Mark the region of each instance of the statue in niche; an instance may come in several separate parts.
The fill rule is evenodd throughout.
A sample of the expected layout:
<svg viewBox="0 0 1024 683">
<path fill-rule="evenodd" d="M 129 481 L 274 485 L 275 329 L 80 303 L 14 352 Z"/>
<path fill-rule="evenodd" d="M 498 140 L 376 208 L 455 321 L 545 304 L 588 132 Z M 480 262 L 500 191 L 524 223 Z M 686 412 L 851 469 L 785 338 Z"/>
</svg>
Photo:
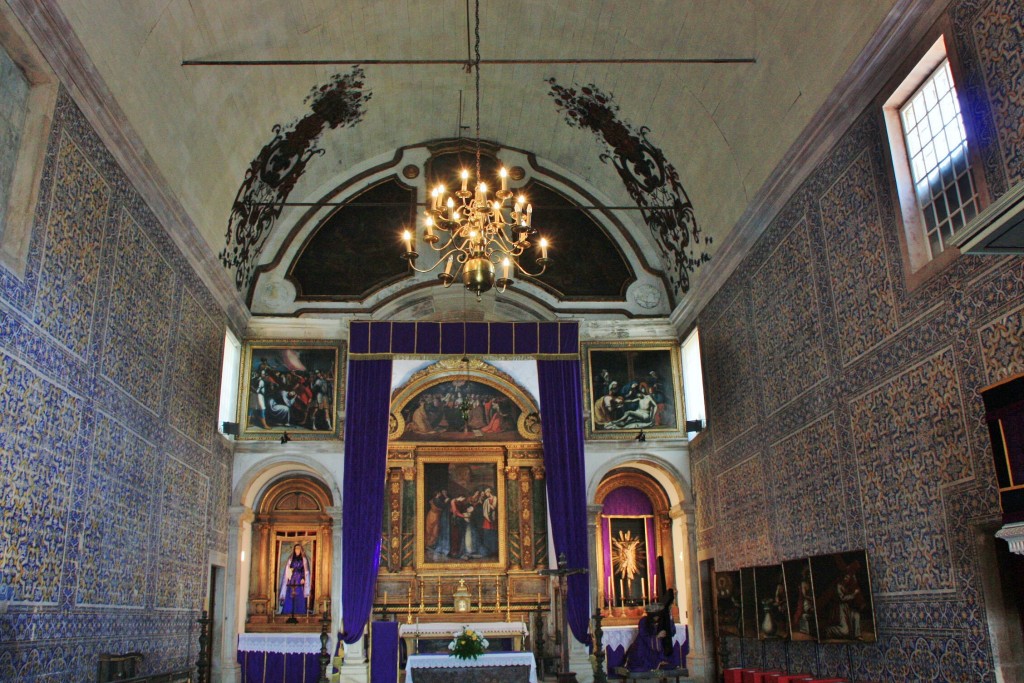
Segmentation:
<svg viewBox="0 0 1024 683">
<path fill-rule="evenodd" d="M 307 614 L 308 594 L 311 580 L 310 564 L 301 544 L 296 543 L 289 557 L 282 575 L 280 594 L 281 614 Z"/>
</svg>

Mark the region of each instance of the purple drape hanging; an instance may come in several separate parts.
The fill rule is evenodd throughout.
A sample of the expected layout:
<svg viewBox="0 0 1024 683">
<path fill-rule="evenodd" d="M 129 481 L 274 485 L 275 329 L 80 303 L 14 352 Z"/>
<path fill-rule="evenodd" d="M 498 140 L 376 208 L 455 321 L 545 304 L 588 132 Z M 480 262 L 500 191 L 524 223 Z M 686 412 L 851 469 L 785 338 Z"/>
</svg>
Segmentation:
<svg viewBox="0 0 1024 683">
<path fill-rule="evenodd" d="M 342 572 L 342 614 L 344 625 L 343 641 L 350 644 L 360 639 L 371 612 L 375 583 L 379 566 L 383 502 L 385 486 L 392 360 L 350 360 L 347 384 L 343 495 Z"/>
<path fill-rule="evenodd" d="M 569 568 L 588 567 L 587 512 L 581 398 L 580 364 L 578 360 L 537 360 L 544 457 L 548 490 L 559 494 L 547 497 L 556 555 L 565 553 Z M 589 643 L 589 577 L 586 573 L 568 576 L 568 589 L 566 612 L 569 625 L 574 637 L 582 643 Z"/>
</svg>

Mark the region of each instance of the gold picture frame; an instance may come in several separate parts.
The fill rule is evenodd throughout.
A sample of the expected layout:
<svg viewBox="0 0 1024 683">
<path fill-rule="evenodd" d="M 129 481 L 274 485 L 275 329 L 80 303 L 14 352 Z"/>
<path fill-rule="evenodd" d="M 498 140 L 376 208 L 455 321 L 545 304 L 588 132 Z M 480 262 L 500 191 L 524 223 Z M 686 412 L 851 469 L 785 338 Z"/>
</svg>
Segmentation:
<svg viewBox="0 0 1024 683">
<path fill-rule="evenodd" d="M 416 566 L 421 570 L 505 570 L 507 566 L 507 504 L 504 467 L 505 455 L 501 447 L 475 449 L 473 457 L 453 459 L 451 454 L 419 455 L 416 462 Z M 446 529 L 433 530 L 435 512 L 440 506 L 432 502 L 443 488 L 446 492 L 449 517 L 448 538 L 441 537 Z M 488 505 L 484 501 L 486 487 L 493 487 L 494 500 L 489 505 L 495 508 L 494 528 L 484 528 Z M 463 519 L 453 522 L 451 509 L 457 509 Z M 458 523 L 463 531 L 454 531 Z"/>
<path fill-rule="evenodd" d="M 345 343 L 339 340 L 276 340 L 256 339 L 244 341 L 241 360 L 237 417 L 240 440 L 277 440 L 286 432 L 290 440 L 327 440 L 340 438 L 338 415 L 341 390 L 344 379 Z"/>
<path fill-rule="evenodd" d="M 620 440 L 634 438 L 642 431 L 646 438 L 684 438 L 685 432 L 679 351 L 678 345 L 670 342 L 645 341 L 615 342 L 590 342 L 582 344 L 584 397 L 590 416 L 585 422 L 587 440 Z"/>
</svg>

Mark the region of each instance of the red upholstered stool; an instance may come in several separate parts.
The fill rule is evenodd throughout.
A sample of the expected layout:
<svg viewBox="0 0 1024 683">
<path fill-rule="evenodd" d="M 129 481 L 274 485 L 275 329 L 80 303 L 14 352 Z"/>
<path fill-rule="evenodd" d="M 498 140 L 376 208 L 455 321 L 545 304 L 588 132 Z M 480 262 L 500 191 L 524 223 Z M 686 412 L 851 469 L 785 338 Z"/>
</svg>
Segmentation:
<svg viewBox="0 0 1024 683">
<path fill-rule="evenodd" d="M 724 683 L 742 683 L 742 668 L 731 668 L 724 670 Z"/>
<path fill-rule="evenodd" d="M 754 674 L 753 683 L 773 683 L 777 682 L 779 676 L 783 674 L 784 672 L 761 671 Z"/>
<path fill-rule="evenodd" d="M 755 676 L 764 672 L 758 669 L 744 669 L 742 673 L 742 683 L 755 683 Z"/>
</svg>

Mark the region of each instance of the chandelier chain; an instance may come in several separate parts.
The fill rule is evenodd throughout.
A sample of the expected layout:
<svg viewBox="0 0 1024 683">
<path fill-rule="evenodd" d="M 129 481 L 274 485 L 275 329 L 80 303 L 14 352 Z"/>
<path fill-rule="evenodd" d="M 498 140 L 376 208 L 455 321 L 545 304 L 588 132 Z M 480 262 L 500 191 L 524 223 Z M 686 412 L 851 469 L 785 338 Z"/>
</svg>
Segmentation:
<svg viewBox="0 0 1024 683">
<path fill-rule="evenodd" d="M 476 170 L 476 177 L 479 181 L 481 177 L 481 145 L 480 122 L 480 65 L 481 61 L 480 44 L 480 20 L 479 11 L 480 5 L 479 0 L 475 0 L 475 44 L 474 48 L 475 93 L 476 138 L 476 148 L 475 152 Z"/>
</svg>

